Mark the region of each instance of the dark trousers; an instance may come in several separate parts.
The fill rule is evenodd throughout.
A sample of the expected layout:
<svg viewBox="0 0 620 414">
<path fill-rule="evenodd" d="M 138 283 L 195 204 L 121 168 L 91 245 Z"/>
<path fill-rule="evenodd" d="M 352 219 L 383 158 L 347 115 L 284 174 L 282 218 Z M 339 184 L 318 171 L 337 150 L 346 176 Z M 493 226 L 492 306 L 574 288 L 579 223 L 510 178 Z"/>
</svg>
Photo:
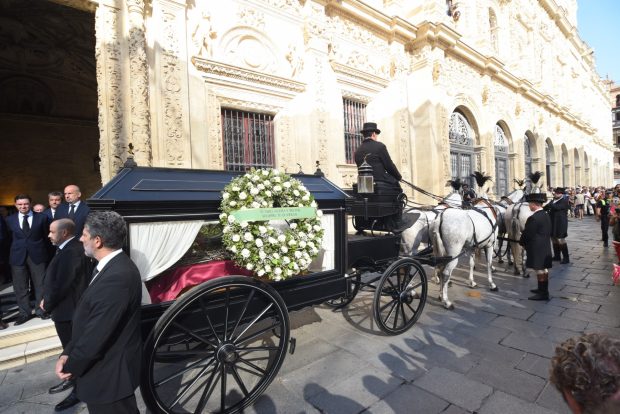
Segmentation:
<svg viewBox="0 0 620 414">
<path fill-rule="evenodd" d="M 128 397 L 112 403 L 102 404 L 87 404 L 87 407 L 90 414 L 134 414 L 139 413 L 135 396 L 135 394 L 133 394 Z"/>
<path fill-rule="evenodd" d="M 20 314 L 25 315 L 30 315 L 32 310 L 30 303 L 28 290 L 29 286 L 29 280 L 31 280 L 35 295 L 36 300 L 35 309 L 40 309 L 39 305 L 42 299 L 43 289 L 43 279 L 46 268 L 46 262 L 35 264 L 28 255 L 25 264 L 20 266 L 11 266 L 13 281 L 13 285 Z"/>
<path fill-rule="evenodd" d="M 56 330 L 61 342 L 63 349 L 66 349 L 67 344 L 71 341 L 72 326 L 72 321 L 60 321 L 58 322 L 54 321 Z"/>
<path fill-rule="evenodd" d="M 601 220 L 602 240 L 607 244 L 608 242 L 608 237 L 609 219 L 609 215 L 601 215 Z"/>
</svg>

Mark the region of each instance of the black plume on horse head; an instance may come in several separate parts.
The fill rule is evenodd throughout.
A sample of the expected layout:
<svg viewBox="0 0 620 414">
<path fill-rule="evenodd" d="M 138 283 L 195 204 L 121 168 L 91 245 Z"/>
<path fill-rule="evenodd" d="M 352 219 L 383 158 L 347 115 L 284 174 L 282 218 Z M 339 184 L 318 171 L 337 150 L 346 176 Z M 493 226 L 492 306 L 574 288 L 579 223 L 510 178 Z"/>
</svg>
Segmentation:
<svg viewBox="0 0 620 414">
<path fill-rule="evenodd" d="M 513 181 L 516 183 L 519 188 L 523 188 L 525 185 L 525 179 L 514 179 Z"/>
<path fill-rule="evenodd" d="M 541 177 L 545 175 L 544 174 L 542 171 L 535 171 L 535 172 L 528 174 L 528 177 L 533 184 L 537 184 Z"/>
<path fill-rule="evenodd" d="M 477 184 L 481 189 L 487 182 L 492 180 L 492 177 L 488 175 L 485 175 L 485 172 L 474 171 L 474 173 L 470 175 L 475 178 Z"/>
<path fill-rule="evenodd" d="M 446 186 L 450 186 L 454 189 L 453 190 L 458 192 L 461 189 L 462 185 L 460 178 L 457 178 L 453 180 L 448 180 Z"/>
</svg>

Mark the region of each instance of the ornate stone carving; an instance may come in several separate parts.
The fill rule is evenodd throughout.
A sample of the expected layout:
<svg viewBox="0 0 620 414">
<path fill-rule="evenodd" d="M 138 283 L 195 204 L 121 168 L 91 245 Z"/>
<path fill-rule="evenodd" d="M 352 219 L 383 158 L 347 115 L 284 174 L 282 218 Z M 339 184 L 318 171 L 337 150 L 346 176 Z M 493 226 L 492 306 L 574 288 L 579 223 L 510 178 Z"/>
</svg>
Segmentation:
<svg viewBox="0 0 620 414">
<path fill-rule="evenodd" d="M 206 119 L 208 126 L 208 137 L 207 141 L 208 145 L 208 167 L 212 169 L 223 170 L 224 168 L 224 161 L 223 154 L 224 154 L 222 133 L 221 116 L 221 107 L 218 99 L 214 92 L 209 88 L 207 89 L 206 104 Z"/>
<path fill-rule="evenodd" d="M 362 45 L 373 48 L 377 53 L 379 55 L 384 52 L 388 52 L 388 44 L 386 40 L 382 38 L 374 31 L 358 21 L 353 21 L 346 17 L 342 17 L 334 13 L 329 21 L 329 28 L 333 34 L 342 36 L 359 44 Z"/>
<path fill-rule="evenodd" d="M 152 162 L 152 155 L 150 119 L 148 66 L 146 54 L 146 45 L 144 21 L 144 0 L 127 0 L 129 16 L 129 54 L 131 101 L 131 141 L 134 147 L 135 160 L 139 166 L 150 166 Z"/>
<path fill-rule="evenodd" d="M 231 108 L 235 108 L 252 111 L 268 112 L 273 113 L 277 113 L 281 108 L 280 106 L 272 105 L 262 102 L 246 101 L 244 100 L 218 96 L 218 98 L 220 105 Z"/>
<path fill-rule="evenodd" d="M 259 0 L 262 2 L 277 9 L 277 10 L 297 15 L 301 13 L 302 9 L 299 0 Z"/>
<path fill-rule="evenodd" d="M 100 136 L 100 148 L 99 155 L 101 160 L 100 167 L 102 182 L 107 182 L 123 166 L 127 144 L 123 135 L 123 107 L 121 77 L 121 50 L 118 32 L 119 10 L 102 5 L 97 8 L 95 19 L 95 27 L 97 35 L 97 40 L 95 49 L 96 69 L 98 89 L 99 122 Z"/>
<path fill-rule="evenodd" d="M 439 61 L 435 61 L 434 63 L 433 61 L 432 78 L 434 83 L 437 83 L 440 77 L 441 71 L 441 64 Z"/>
<path fill-rule="evenodd" d="M 488 102 L 489 96 L 489 89 L 487 85 L 486 84 L 483 88 L 481 96 L 482 99 L 482 103 L 485 104 Z"/>
<path fill-rule="evenodd" d="M 224 49 L 222 53 L 224 55 L 226 62 L 234 66 L 247 68 L 253 70 L 273 74 L 289 76 L 289 73 L 283 73 L 282 68 L 286 65 L 285 60 L 285 56 L 276 52 L 277 48 L 270 39 L 261 32 L 254 28 L 242 26 L 239 26 L 227 32 L 221 42 Z"/>
<path fill-rule="evenodd" d="M 193 49 L 192 50 L 191 55 L 207 58 L 213 56 L 213 43 L 217 36 L 217 32 L 213 30 L 211 19 L 211 14 L 207 11 L 195 7 L 188 17 L 188 25 L 193 28 L 191 31 L 191 41 Z"/>
<path fill-rule="evenodd" d="M 279 161 L 280 168 L 284 171 L 291 171 L 294 165 L 295 155 L 293 151 L 293 141 L 290 136 L 290 118 L 283 114 L 276 122 L 277 127 L 276 132 L 276 137 L 279 143 L 279 149 L 278 153 L 280 154 Z"/>
<path fill-rule="evenodd" d="M 303 66 L 304 62 L 303 59 L 303 55 L 299 52 L 297 48 L 294 44 L 290 44 L 287 52 L 285 56 L 286 60 L 288 61 L 291 66 L 291 77 L 294 78 L 298 76 L 303 70 Z"/>
<path fill-rule="evenodd" d="M 162 15 L 161 60 L 161 81 L 164 121 L 162 126 L 165 132 L 164 137 L 165 162 L 166 166 L 179 166 L 184 165 L 185 155 L 185 144 L 183 136 L 183 111 L 181 101 L 181 63 L 179 57 L 181 52 L 179 43 L 178 32 L 177 16 L 165 10 Z"/>
<path fill-rule="evenodd" d="M 240 27 L 241 26 L 246 26 L 254 28 L 263 31 L 265 28 L 265 17 L 264 13 L 254 9 L 248 8 L 241 8 L 237 14 Z"/>
<path fill-rule="evenodd" d="M 193 58 L 192 61 L 197 69 L 204 72 L 225 77 L 247 81 L 287 90 L 299 93 L 305 91 L 305 84 L 265 73 L 256 72 L 217 62 L 199 58 Z"/>
</svg>

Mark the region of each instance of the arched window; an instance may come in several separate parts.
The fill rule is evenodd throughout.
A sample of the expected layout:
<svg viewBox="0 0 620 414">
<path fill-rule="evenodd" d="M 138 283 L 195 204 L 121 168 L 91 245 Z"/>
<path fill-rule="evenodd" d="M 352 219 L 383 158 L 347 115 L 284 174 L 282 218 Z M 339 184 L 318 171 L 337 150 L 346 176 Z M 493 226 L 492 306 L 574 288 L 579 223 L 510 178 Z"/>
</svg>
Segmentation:
<svg viewBox="0 0 620 414">
<path fill-rule="evenodd" d="M 495 156 L 495 191 L 497 195 L 504 195 L 508 193 L 508 155 L 509 145 L 504 131 L 500 125 L 496 123 L 495 128 L 494 142 Z"/>
<path fill-rule="evenodd" d="M 490 43 L 493 51 L 497 53 L 498 51 L 498 33 L 497 18 L 495 12 L 489 8 L 489 23 Z"/>
<path fill-rule="evenodd" d="M 456 111 L 452 113 L 449 124 L 449 135 L 451 163 L 451 171 L 452 179 L 460 178 L 463 183 L 468 183 L 472 189 L 474 185 L 471 175 L 473 171 L 474 150 L 473 147 L 474 141 L 472 129 L 468 119 L 460 112 Z"/>
</svg>

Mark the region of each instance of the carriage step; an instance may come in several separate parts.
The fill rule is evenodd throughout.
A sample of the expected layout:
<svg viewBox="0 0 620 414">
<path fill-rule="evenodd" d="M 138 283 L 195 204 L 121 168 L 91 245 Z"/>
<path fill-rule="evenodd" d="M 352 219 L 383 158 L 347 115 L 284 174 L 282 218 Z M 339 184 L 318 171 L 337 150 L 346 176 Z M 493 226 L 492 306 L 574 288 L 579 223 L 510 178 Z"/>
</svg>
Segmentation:
<svg viewBox="0 0 620 414">
<path fill-rule="evenodd" d="M 296 347 L 296 338 L 291 337 L 289 341 L 289 352 L 291 355 L 294 354 Z"/>
</svg>

